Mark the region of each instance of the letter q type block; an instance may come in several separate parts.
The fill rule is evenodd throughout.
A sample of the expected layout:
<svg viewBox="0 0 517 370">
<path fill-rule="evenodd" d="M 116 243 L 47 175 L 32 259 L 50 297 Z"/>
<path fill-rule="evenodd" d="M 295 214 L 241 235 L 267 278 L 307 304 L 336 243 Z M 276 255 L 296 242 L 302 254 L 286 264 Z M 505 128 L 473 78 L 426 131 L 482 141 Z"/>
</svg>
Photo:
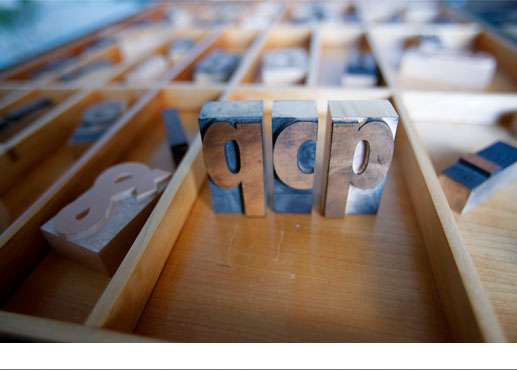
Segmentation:
<svg viewBox="0 0 517 370">
<path fill-rule="evenodd" d="M 273 105 L 272 120 L 274 176 L 274 211 L 280 213 L 301 213 L 310 214 L 312 210 L 316 145 L 318 129 L 318 115 L 314 101 L 275 101 Z"/>
<path fill-rule="evenodd" d="M 323 212 L 326 217 L 342 217 L 346 214 L 373 214 L 377 213 L 387 173 L 392 160 L 394 149 L 394 140 L 398 123 L 398 115 L 388 100 L 370 100 L 368 101 L 329 101 L 328 108 L 326 132 L 324 170 L 322 193 Z"/>
<path fill-rule="evenodd" d="M 203 145 L 203 154 L 209 178 L 209 184 L 212 198 L 213 208 L 216 213 L 244 213 L 250 216 L 261 216 L 266 214 L 266 208 L 262 121 L 263 105 L 261 101 L 225 101 L 223 102 L 208 102 L 204 104 L 198 118 Z"/>
</svg>

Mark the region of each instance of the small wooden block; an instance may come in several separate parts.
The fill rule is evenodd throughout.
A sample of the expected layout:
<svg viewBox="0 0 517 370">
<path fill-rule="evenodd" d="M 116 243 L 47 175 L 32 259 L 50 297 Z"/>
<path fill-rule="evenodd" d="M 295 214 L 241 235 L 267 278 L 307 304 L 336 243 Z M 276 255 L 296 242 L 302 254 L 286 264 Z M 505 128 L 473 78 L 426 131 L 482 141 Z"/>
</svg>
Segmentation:
<svg viewBox="0 0 517 370">
<path fill-rule="evenodd" d="M 313 202 L 313 188 L 317 137 L 318 133 L 318 115 L 314 101 L 276 101 L 273 103 L 272 118 L 273 152 L 274 174 L 274 211 L 280 213 L 311 213 Z"/>
<path fill-rule="evenodd" d="M 244 213 L 251 216 L 258 216 L 265 215 L 266 208 L 262 121 L 263 105 L 262 101 L 226 101 L 222 102 L 205 102 L 199 116 L 199 124 L 203 145 L 203 152 L 205 163 L 209 177 L 209 184 L 212 198 L 213 208 L 216 213 Z"/>
<path fill-rule="evenodd" d="M 7 112 L 4 116 L 0 118 L 0 132 L 2 133 L 1 137 L 3 138 L 5 130 L 10 126 L 26 119 L 37 113 L 40 113 L 44 110 L 49 108 L 53 106 L 53 101 L 46 97 L 40 97 L 32 100 Z"/>
<path fill-rule="evenodd" d="M 44 77 L 49 74 L 72 64 L 78 61 L 78 57 L 68 56 L 64 56 L 53 61 L 45 64 L 37 69 L 30 73 L 29 78 L 32 79 L 36 79 L 42 77 Z"/>
<path fill-rule="evenodd" d="M 152 56 L 140 64 L 127 74 L 126 79 L 126 83 L 132 83 L 136 84 L 141 83 L 146 83 L 157 80 L 167 69 L 168 63 L 165 57 L 161 54 L 157 54 Z"/>
<path fill-rule="evenodd" d="M 194 71 L 194 81 L 198 83 L 212 83 L 225 82 L 229 80 L 232 74 L 237 67 L 240 59 L 239 55 L 227 53 L 218 49 L 213 51 L 197 64 Z"/>
<path fill-rule="evenodd" d="M 400 74 L 405 78 L 414 79 L 458 87 L 477 89 L 485 89 L 491 82 L 495 73 L 497 63 L 494 57 L 486 53 L 478 53 L 474 54 L 460 51 L 441 49 L 432 50 L 424 49 L 410 48 L 403 52 L 400 67 Z"/>
<path fill-rule="evenodd" d="M 83 113 L 81 123 L 74 132 L 69 141 L 70 146 L 81 145 L 84 143 L 90 144 L 104 134 L 122 115 L 127 108 L 126 103 L 122 100 L 105 100 L 91 106 Z"/>
<path fill-rule="evenodd" d="M 342 217 L 346 214 L 373 214 L 377 213 L 387 173 L 392 159 L 394 147 L 394 140 L 398 123 L 398 115 L 388 100 L 371 100 L 367 101 L 329 101 L 327 117 L 326 140 L 322 194 L 323 212 L 326 217 Z"/>
<path fill-rule="evenodd" d="M 114 65 L 112 61 L 108 59 L 103 59 L 89 64 L 76 70 L 72 71 L 61 76 L 58 80 L 65 82 L 72 82 L 70 81 L 79 82 L 89 82 L 92 77 L 92 74 L 96 74 L 95 79 L 99 79 L 111 71 L 111 70 Z"/>
<path fill-rule="evenodd" d="M 301 83 L 306 76 L 308 69 L 308 56 L 306 50 L 303 48 L 292 48 L 290 49 L 277 49 L 266 52 L 263 57 L 262 66 L 262 80 L 265 84 L 274 85 L 296 84 Z"/>
<path fill-rule="evenodd" d="M 517 148 L 503 142 L 497 142 L 475 154 L 464 155 L 453 165 L 444 170 L 439 176 L 440 181 L 446 196 L 452 209 L 459 213 L 463 213 L 467 211 L 504 187 L 517 179 Z"/>
<path fill-rule="evenodd" d="M 91 268 L 110 275 L 114 274 L 157 201 L 159 195 L 164 189 L 171 173 L 157 169 L 151 169 L 146 165 L 135 162 L 125 162 L 112 167 L 103 172 L 96 180 L 92 188 L 64 208 L 60 212 L 41 227 L 42 232 L 52 247 L 58 252 Z"/>
<path fill-rule="evenodd" d="M 162 115 L 169 145 L 171 150 L 176 167 L 179 165 L 183 157 L 188 149 L 188 141 L 183 128 L 179 114 L 177 109 L 172 108 L 162 110 Z"/>
<path fill-rule="evenodd" d="M 188 38 L 179 38 L 170 44 L 168 51 L 168 57 L 171 62 L 176 63 L 185 57 L 191 50 L 195 44 L 195 40 Z"/>
<path fill-rule="evenodd" d="M 350 87 L 369 87 L 377 85 L 378 81 L 378 71 L 375 59 L 372 53 L 356 50 L 350 56 L 343 76 L 341 81 L 343 86 Z"/>
</svg>

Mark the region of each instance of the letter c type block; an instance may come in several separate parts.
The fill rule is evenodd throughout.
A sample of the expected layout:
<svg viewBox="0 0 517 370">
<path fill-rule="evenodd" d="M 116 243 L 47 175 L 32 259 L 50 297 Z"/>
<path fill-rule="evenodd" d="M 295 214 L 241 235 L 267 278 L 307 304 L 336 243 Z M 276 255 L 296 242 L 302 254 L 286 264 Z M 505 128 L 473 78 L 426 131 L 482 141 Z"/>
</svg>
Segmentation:
<svg viewBox="0 0 517 370">
<path fill-rule="evenodd" d="M 322 190 L 323 202 L 323 212 L 326 217 L 342 217 L 346 214 L 373 214 L 377 213 L 387 173 L 389 169 L 393 155 L 394 147 L 394 140 L 398 123 L 398 115 L 388 100 L 370 100 L 368 101 L 329 101 L 328 108 L 326 132 L 325 164 Z"/>
<path fill-rule="evenodd" d="M 315 161 L 318 126 L 318 115 L 314 101 L 275 101 L 273 105 L 272 117 L 274 179 L 274 210 L 278 213 L 297 213 L 310 214 L 312 210 Z"/>
<path fill-rule="evenodd" d="M 263 132 L 262 121 L 263 105 L 261 101 L 226 101 L 222 102 L 208 102 L 204 104 L 198 118 L 203 145 L 203 154 L 209 178 L 209 183 L 212 199 L 213 208 L 216 213 L 244 213 L 250 216 L 259 216 L 266 214 L 265 181 L 263 147 Z"/>
</svg>

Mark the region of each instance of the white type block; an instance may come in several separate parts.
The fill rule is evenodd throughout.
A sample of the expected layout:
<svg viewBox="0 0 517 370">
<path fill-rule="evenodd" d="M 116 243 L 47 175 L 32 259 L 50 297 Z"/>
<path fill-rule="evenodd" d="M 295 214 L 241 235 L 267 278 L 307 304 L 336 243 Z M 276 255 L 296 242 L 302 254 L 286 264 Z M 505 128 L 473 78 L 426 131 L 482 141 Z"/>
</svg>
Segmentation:
<svg viewBox="0 0 517 370">
<path fill-rule="evenodd" d="M 168 64 L 166 59 L 162 54 L 158 54 L 152 56 L 141 63 L 126 75 L 126 83 L 142 83 L 151 82 L 156 80 L 167 70 Z"/>
<path fill-rule="evenodd" d="M 92 188 L 64 208 L 40 228 L 49 243 L 57 252 L 93 269 L 100 271 L 110 276 L 114 274 L 164 189 L 171 174 L 165 171 L 150 168 L 145 164 L 134 162 L 126 162 L 114 166 L 104 171 L 96 180 Z"/>
<path fill-rule="evenodd" d="M 179 38 L 170 44 L 167 53 L 168 53 L 168 57 L 171 62 L 176 63 L 183 59 L 195 45 L 195 40 L 190 38 Z"/>
<path fill-rule="evenodd" d="M 162 28 L 154 27 L 149 27 L 145 29 L 128 30 L 117 36 L 121 39 L 118 44 L 121 53 L 124 60 L 129 61 L 133 61 L 148 53 L 158 46 L 163 43 L 166 36 L 166 34 Z"/>
<path fill-rule="evenodd" d="M 475 54 L 463 52 L 447 50 L 424 51 L 411 48 L 403 52 L 400 68 L 400 75 L 405 78 L 414 79 L 458 87 L 476 89 L 485 89 L 491 82 L 496 70 L 496 59 L 487 53 L 477 53 Z"/>
<path fill-rule="evenodd" d="M 290 49 L 277 49 L 266 52 L 263 57 L 262 64 L 262 80 L 265 84 L 272 85 L 281 85 L 301 83 L 306 76 L 308 69 L 308 56 L 306 50 L 302 48 L 292 48 Z"/>
</svg>

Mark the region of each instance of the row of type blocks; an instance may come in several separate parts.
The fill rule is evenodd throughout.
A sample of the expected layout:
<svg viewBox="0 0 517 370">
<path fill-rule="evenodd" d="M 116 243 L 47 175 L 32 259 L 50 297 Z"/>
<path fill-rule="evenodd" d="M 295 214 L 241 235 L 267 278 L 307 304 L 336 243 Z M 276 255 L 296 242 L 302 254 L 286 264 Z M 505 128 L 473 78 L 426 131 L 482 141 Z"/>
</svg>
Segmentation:
<svg viewBox="0 0 517 370">
<path fill-rule="evenodd" d="M 274 101 L 272 113 L 272 128 L 274 183 L 274 210 L 278 213 L 312 213 L 316 159 L 316 145 L 324 144 L 323 179 L 321 204 L 323 213 L 326 217 L 341 217 L 347 214 L 376 214 L 394 151 L 394 140 L 398 123 L 398 115 L 388 100 L 369 100 L 365 101 L 328 101 L 326 137 L 318 142 L 318 115 L 314 101 Z M 263 121 L 263 103 L 259 101 L 206 102 L 199 115 L 199 124 L 203 145 L 204 159 L 208 174 L 213 207 L 215 213 L 244 213 L 251 216 L 265 215 L 267 206 L 264 158 Z"/>
</svg>

